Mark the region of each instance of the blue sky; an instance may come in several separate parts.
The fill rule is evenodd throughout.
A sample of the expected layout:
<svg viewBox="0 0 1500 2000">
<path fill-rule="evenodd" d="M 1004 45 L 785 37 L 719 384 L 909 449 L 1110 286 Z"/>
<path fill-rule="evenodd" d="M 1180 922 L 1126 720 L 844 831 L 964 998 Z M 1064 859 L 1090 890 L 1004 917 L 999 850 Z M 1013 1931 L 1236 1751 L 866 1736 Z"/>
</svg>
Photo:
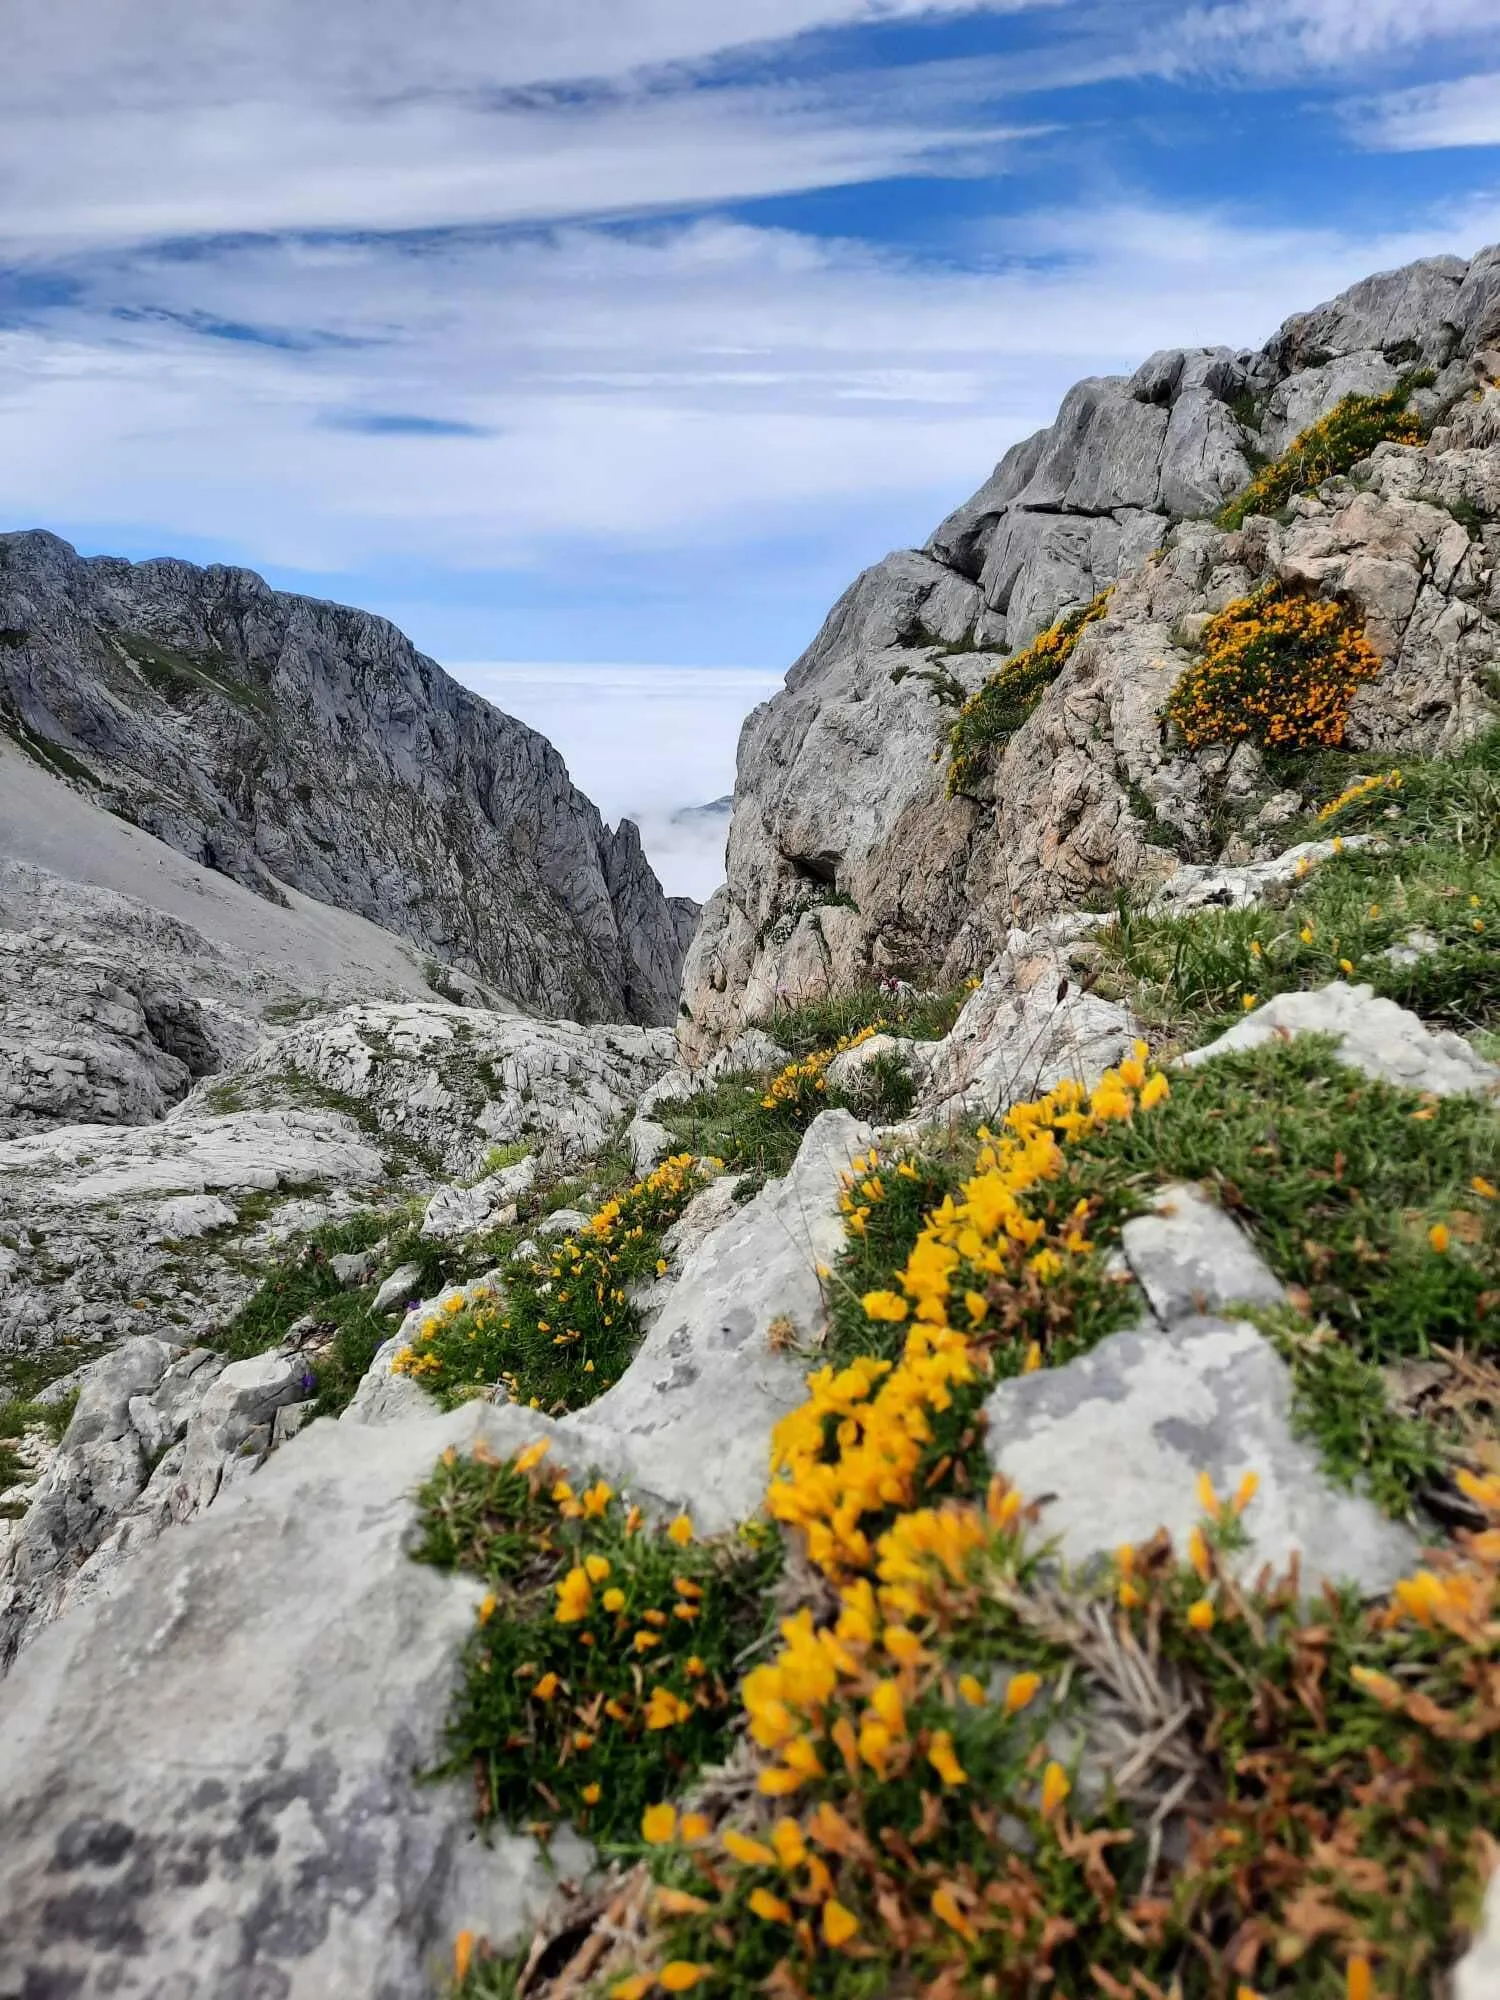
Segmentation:
<svg viewBox="0 0 1500 2000">
<path fill-rule="evenodd" d="M 1500 238 L 1500 10 L 1493 0 L 1011 0 L 944 8 L 892 0 L 265 0 L 214 11 L 194 0 L 10 0 L 0 92 L 0 523 L 49 526 L 89 550 L 246 562 L 280 583 L 385 611 L 445 663 L 523 662 L 784 670 L 856 570 L 892 547 L 919 542 L 1079 375 L 1129 368 L 1154 347 L 1209 340 L 1245 345 L 1372 268 Z M 756 681 L 729 679 L 704 738 L 701 796 L 723 789 L 735 718 Z M 605 809 L 643 803 L 654 752 L 639 740 Z M 581 682 L 560 676 L 551 707 L 564 749 Z"/>
</svg>

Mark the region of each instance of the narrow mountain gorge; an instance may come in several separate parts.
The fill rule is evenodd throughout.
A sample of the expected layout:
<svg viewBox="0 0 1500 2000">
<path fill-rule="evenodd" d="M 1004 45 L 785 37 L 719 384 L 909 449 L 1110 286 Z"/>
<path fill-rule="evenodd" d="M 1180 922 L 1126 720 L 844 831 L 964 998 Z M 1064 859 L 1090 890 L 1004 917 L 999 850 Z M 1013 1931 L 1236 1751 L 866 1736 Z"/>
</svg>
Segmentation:
<svg viewBox="0 0 1500 2000">
<path fill-rule="evenodd" d="M 168 561 L 83 560 L 53 535 L 0 535 L 0 733 L 122 817 L 275 904 L 290 889 L 363 918 L 530 1009 L 580 1018 L 671 1022 L 694 906 L 662 895 L 630 824 L 610 832 L 545 739 L 460 687 L 382 618 L 273 590 L 251 572 Z"/>
<path fill-rule="evenodd" d="M 1500 299 L 1500 248 L 1374 277 L 1251 352 L 1158 354 L 1127 380 L 1084 383 L 928 546 L 867 571 L 742 737 L 724 887 L 704 913 L 676 995 L 679 930 L 627 829 L 604 835 L 544 744 L 465 698 L 377 621 L 277 596 L 239 573 L 81 562 L 43 535 L 3 542 L 9 749 L 53 844 L 0 876 L 0 1053 L 18 1083 L 0 1152 L 0 2000 L 172 1994 L 174 2000 L 718 2000 L 1025 2000 L 1491 2000 L 1500 1984 Z M 287 957 L 320 932 L 315 896 L 352 926 L 297 990 Z M 109 879 L 67 873 L 127 811 Z M 442 941 L 451 994 L 423 990 L 422 952 Z M 503 999 L 608 1018 L 537 1020 Z"/>
</svg>

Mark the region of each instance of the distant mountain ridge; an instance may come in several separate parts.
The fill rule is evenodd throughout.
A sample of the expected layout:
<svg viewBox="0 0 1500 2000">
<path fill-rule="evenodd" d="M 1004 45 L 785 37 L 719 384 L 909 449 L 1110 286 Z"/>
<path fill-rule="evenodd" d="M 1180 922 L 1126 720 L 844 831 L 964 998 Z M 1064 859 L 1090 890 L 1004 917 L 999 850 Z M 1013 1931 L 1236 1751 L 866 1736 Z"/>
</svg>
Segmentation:
<svg viewBox="0 0 1500 2000">
<path fill-rule="evenodd" d="M 548 740 L 456 683 L 387 621 L 361 611 L 275 590 L 252 571 L 176 561 L 85 558 L 50 532 L 0 534 L 0 729 L 38 762 L 189 857 L 279 902 L 282 884 L 364 917 L 540 1013 L 663 1024 L 675 1018 L 681 963 L 699 911 L 689 899 L 665 897 L 629 820 L 611 831 Z"/>
</svg>

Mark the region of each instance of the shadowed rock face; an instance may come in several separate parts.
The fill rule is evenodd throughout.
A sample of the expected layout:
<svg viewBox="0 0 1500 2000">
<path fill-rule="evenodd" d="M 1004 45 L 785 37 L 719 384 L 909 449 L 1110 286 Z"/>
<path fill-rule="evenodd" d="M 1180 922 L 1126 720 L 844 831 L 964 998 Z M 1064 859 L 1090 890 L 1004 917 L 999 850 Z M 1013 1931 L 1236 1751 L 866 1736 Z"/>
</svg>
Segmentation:
<svg viewBox="0 0 1500 2000">
<path fill-rule="evenodd" d="M 671 1020 L 693 905 L 664 897 L 629 823 L 611 833 L 547 740 L 460 687 L 388 622 L 358 611 L 275 591 L 250 571 L 166 561 L 85 560 L 54 535 L 0 535 L 0 726 L 116 811 L 193 859 L 277 901 L 284 885 L 364 917 L 537 1010 L 587 1019 Z"/>
<path fill-rule="evenodd" d="M 1328 305 L 1290 319 L 1261 351 L 1173 350 L 1154 355 L 1131 376 L 1087 379 L 1068 393 L 1054 425 L 1012 448 L 980 491 L 940 526 L 923 551 L 892 554 L 853 583 L 779 693 L 748 718 L 740 743 L 725 885 L 708 904 L 684 971 L 683 1053 L 693 1061 L 775 1006 L 871 976 L 958 977 L 990 962 L 1009 929 L 1170 864 L 1141 805 L 1204 861 L 1214 786 L 1256 787 L 1244 753 L 1229 778 L 1163 745 L 1160 707 L 1188 660 L 1181 641 L 1193 618 L 1277 577 L 1343 596 L 1365 614 L 1386 671 L 1358 702 L 1351 741 L 1423 752 L 1450 747 L 1481 719 L 1483 660 L 1494 655 L 1500 520 L 1471 545 L 1450 509 L 1460 500 L 1490 521 L 1500 514 L 1500 421 L 1467 404 L 1424 451 L 1382 447 L 1375 480 L 1324 505 L 1307 498 L 1288 525 L 1253 520 L 1239 535 L 1215 532 L 1207 519 L 1300 431 L 1351 392 L 1386 392 L 1414 366 L 1437 376 L 1416 400 L 1431 416 L 1473 389 L 1478 361 L 1500 345 L 1500 246 L 1472 259 L 1436 258 L 1366 280 Z M 1089 627 L 1070 664 L 974 796 L 946 797 L 945 737 L 953 716 L 921 674 L 947 676 L 950 696 L 971 692 L 1058 616 L 1117 583 L 1109 617 Z"/>
</svg>

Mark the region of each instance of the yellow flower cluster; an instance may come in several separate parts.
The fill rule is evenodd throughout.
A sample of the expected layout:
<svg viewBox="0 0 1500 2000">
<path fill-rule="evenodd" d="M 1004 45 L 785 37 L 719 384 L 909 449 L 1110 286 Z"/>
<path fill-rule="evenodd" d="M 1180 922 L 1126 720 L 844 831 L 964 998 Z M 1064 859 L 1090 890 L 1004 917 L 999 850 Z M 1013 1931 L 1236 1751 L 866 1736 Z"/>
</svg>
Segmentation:
<svg viewBox="0 0 1500 2000">
<path fill-rule="evenodd" d="M 658 1211 L 665 1209 L 675 1216 L 684 1199 L 694 1191 L 696 1163 L 694 1154 L 685 1152 L 670 1157 L 620 1195 L 604 1203 L 580 1233 L 584 1238 L 606 1241 L 626 1230 L 640 1231 L 658 1218 Z"/>
<path fill-rule="evenodd" d="M 464 1293 L 452 1293 L 438 1310 L 425 1316 L 412 1343 L 398 1351 L 391 1361 L 392 1372 L 416 1379 L 436 1376 L 444 1372 L 445 1362 L 432 1344 L 444 1330 L 445 1319 L 452 1319 L 465 1312 L 481 1318 L 493 1310 L 494 1292 L 488 1284 L 477 1284 Z"/>
<path fill-rule="evenodd" d="M 900 1359 L 894 1363 L 863 1355 L 841 1369 L 823 1368 L 808 1378 L 809 1400 L 779 1424 L 773 1438 L 773 1480 L 766 1501 L 773 1518 L 802 1531 L 810 1559 L 834 1580 L 869 1568 L 874 1557 L 865 1522 L 914 1505 L 934 1442 L 934 1420 L 953 1408 L 955 1396 L 988 1372 L 988 1359 L 973 1339 L 989 1314 L 991 1286 L 1027 1282 L 1044 1287 L 1057 1279 L 1069 1258 L 1088 1254 L 1085 1205 L 1075 1209 L 1049 1241 L 1047 1224 L 1029 1211 L 1026 1197 L 1063 1172 L 1063 1146 L 1163 1101 L 1170 1089 L 1164 1074 L 1149 1072 L 1144 1043 L 1090 1092 L 1068 1079 L 1039 1101 L 1012 1108 L 998 1137 L 984 1134 L 971 1179 L 929 1215 L 900 1278 L 901 1291 L 874 1291 L 863 1300 L 866 1317 L 885 1324 L 913 1321 Z M 846 1213 L 856 1220 L 884 1195 L 877 1159 L 861 1157 L 845 1190 Z"/>
<path fill-rule="evenodd" d="M 484 1286 L 449 1300 L 444 1313 L 459 1316 L 445 1324 L 444 1314 L 427 1315 L 414 1342 L 397 1353 L 392 1364 L 394 1372 L 441 1386 L 441 1377 L 467 1384 L 499 1379 L 513 1400 L 520 1396 L 519 1379 L 495 1357 L 515 1340 L 518 1324 L 564 1351 L 589 1340 L 599 1344 L 609 1366 L 608 1346 L 621 1340 L 630 1322 L 624 1255 L 637 1254 L 645 1237 L 679 1215 L 699 1183 L 696 1159 L 691 1153 L 676 1154 L 600 1208 L 578 1233 L 553 1245 L 546 1263 L 512 1267 L 505 1300 Z M 589 1355 L 579 1373 L 594 1377 L 597 1363 Z"/>
<path fill-rule="evenodd" d="M 816 1051 L 787 1065 L 771 1082 L 761 1100 L 762 1108 L 769 1111 L 785 1109 L 800 1111 L 809 1108 L 810 1102 L 827 1091 L 825 1072 L 837 1056 L 862 1045 L 884 1029 L 884 1022 L 878 1021 L 867 1025 L 852 1035 L 841 1038 L 835 1045 Z"/>
<path fill-rule="evenodd" d="M 1420 377 L 1404 376 L 1392 390 L 1376 396 L 1351 394 L 1296 436 L 1282 454 L 1259 471 L 1249 485 L 1223 508 L 1218 517 L 1220 527 L 1236 529 L 1253 514 L 1274 514 L 1296 493 L 1314 488 L 1330 477 L 1347 470 L 1384 440 L 1413 445 L 1423 441 L 1420 417 L 1405 406 Z"/>
<path fill-rule="evenodd" d="M 1347 807 L 1383 789 L 1399 789 L 1402 783 L 1402 774 L 1398 768 L 1383 774 L 1375 774 L 1353 783 L 1319 810 L 1317 817 L 1320 822 L 1331 819 Z"/>
<path fill-rule="evenodd" d="M 1248 737 L 1262 746 L 1296 748 L 1336 747 L 1342 743 L 1351 702 L 1361 684 L 1378 674 L 1380 662 L 1356 615 L 1342 603 L 1312 598 L 1277 582 L 1254 596 L 1235 600 L 1213 619 L 1204 636 L 1201 653 L 1180 679 L 1166 705 L 1166 717 L 1178 726 L 1190 748 Z"/>
</svg>

